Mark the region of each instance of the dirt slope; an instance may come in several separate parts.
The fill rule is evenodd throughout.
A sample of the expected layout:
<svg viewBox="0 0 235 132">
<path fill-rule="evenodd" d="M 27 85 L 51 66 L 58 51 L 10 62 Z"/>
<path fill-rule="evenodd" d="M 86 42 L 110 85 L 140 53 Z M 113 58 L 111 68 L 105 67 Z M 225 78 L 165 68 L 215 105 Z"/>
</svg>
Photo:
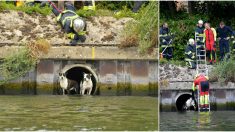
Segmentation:
<svg viewBox="0 0 235 132">
<path fill-rule="evenodd" d="M 4 11 L 0 13 L 0 42 L 24 42 L 36 39 L 37 38 L 42 38 L 47 39 L 50 43 L 54 44 L 59 43 L 67 43 L 70 41 L 65 36 L 61 29 L 60 25 L 56 23 L 55 18 L 53 14 L 47 16 L 43 16 L 39 14 L 35 14 L 29 15 L 22 12 L 12 11 Z M 120 37 L 120 33 L 124 26 L 126 22 L 133 18 L 123 18 L 118 20 L 112 17 L 92 17 L 87 20 L 87 38 L 86 43 L 104 43 L 106 44 L 119 43 Z"/>
</svg>

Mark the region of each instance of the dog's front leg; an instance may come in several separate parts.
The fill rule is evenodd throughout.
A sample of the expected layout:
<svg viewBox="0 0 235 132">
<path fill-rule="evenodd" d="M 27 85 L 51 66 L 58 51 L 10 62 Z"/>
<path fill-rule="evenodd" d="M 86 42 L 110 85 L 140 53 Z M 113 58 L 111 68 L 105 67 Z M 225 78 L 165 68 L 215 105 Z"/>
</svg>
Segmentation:
<svg viewBox="0 0 235 132">
<path fill-rule="evenodd" d="M 84 95 L 85 91 L 85 89 L 82 89 L 82 94 L 80 95 Z"/>
<path fill-rule="evenodd" d="M 81 87 L 80 89 L 80 95 L 82 95 L 82 93 L 83 89 Z"/>
<path fill-rule="evenodd" d="M 92 89 L 89 89 L 88 95 L 92 95 L 91 94 Z"/>
<path fill-rule="evenodd" d="M 63 89 L 63 95 L 65 95 L 65 89 Z"/>
</svg>

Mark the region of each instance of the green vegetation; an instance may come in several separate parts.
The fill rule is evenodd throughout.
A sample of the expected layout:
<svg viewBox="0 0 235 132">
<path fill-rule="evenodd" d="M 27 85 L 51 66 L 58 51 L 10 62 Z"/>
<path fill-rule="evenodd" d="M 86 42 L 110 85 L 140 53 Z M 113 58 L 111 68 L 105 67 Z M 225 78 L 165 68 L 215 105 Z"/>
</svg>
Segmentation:
<svg viewBox="0 0 235 132">
<path fill-rule="evenodd" d="M 34 68 L 39 60 L 39 57 L 43 54 L 47 54 L 50 47 L 50 45 L 47 41 L 43 40 L 37 40 L 36 42 L 30 43 L 25 44 L 25 45 L 19 52 L 10 54 L 7 58 L 5 58 L 1 61 L 0 68 L 0 74 L 2 79 L 0 80 L 0 84 L 3 84 L 10 81 L 20 77 L 21 76 L 22 76 Z"/>
<path fill-rule="evenodd" d="M 125 17 L 129 17 L 134 18 L 132 22 L 131 20 L 126 26 L 123 32 L 123 39 L 121 43 L 121 48 L 127 47 L 138 46 L 138 49 L 141 54 L 152 53 L 157 44 L 158 28 L 158 3 L 157 1 L 145 2 L 145 3 L 141 8 L 138 13 L 133 13 L 131 9 L 133 8 L 134 2 L 132 1 L 103 1 L 101 2 L 96 2 L 96 10 L 94 11 L 90 10 L 86 11 L 82 9 L 77 10 L 76 13 L 81 16 L 84 17 L 88 18 L 92 16 L 112 16 L 118 19 Z M 35 6 L 26 6 L 16 7 L 13 2 L 9 3 L 3 2 L 1 2 L 0 9 L 0 11 L 7 10 L 13 10 L 25 12 L 29 14 L 36 13 L 42 14 L 43 15 L 47 15 L 51 13 L 51 8 L 46 6 L 47 7 L 40 8 L 40 4 L 36 3 Z"/>
<path fill-rule="evenodd" d="M 185 61 L 179 60 L 168 60 L 164 58 L 162 59 L 160 59 L 160 64 L 168 64 L 168 63 L 178 66 L 186 66 L 186 65 Z"/>
<path fill-rule="evenodd" d="M 109 2 L 104 1 L 100 2 L 97 2 L 96 9 L 95 11 L 89 10 L 88 11 L 81 9 L 77 10 L 76 13 L 80 16 L 84 17 L 88 18 L 86 17 L 97 16 L 112 16 L 116 18 L 131 17 L 135 18 L 134 17 L 136 16 L 131 10 L 128 5 L 123 3 L 124 2 L 120 2 L 122 3 L 121 5 L 116 2 L 117 1 Z M 118 4 L 116 5 L 113 4 Z"/>
<path fill-rule="evenodd" d="M 215 66 L 215 68 L 211 71 L 209 76 L 210 80 L 214 81 L 218 81 L 223 84 L 224 83 L 231 82 L 235 82 L 235 64 L 234 60 L 230 59 L 229 61 L 225 61 Z"/>
<path fill-rule="evenodd" d="M 128 17 L 134 17 L 134 13 L 130 10 L 130 5 L 134 4 L 132 3 L 134 2 L 120 2 L 112 1 L 114 2 L 109 1 L 106 1 L 102 2 L 96 2 L 96 10 L 94 11 L 90 10 L 88 11 L 81 9 L 79 9 L 75 12 L 82 17 L 101 16 L 113 16 L 117 18 Z M 14 4 L 14 2 L 7 2 L 9 3 L 4 2 L 0 2 L 0 12 L 4 10 L 13 10 L 20 11 L 24 12 L 28 14 L 37 13 L 44 15 L 49 15 L 51 12 L 51 8 L 47 6 L 40 8 L 40 4 L 38 3 L 37 3 L 33 6 L 24 6 L 16 7 Z M 121 13 L 118 15 L 116 15 L 115 12 L 118 11 Z"/>
<path fill-rule="evenodd" d="M 181 16 L 174 18 L 168 19 L 165 17 L 160 19 L 160 24 L 162 24 L 164 22 L 168 22 L 171 31 L 174 35 L 173 44 L 174 49 L 173 60 L 184 60 L 185 55 L 184 54 L 185 48 L 187 44 L 187 42 L 190 38 L 194 38 L 194 29 L 195 31 L 197 21 L 201 19 L 206 19 L 206 16 L 198 15 L 192 15 L 185 13 Z"/>
<path fill-rule="evenodd" d="M 40 4 L 35 4 L 35 6 L 23 6 L 17 7 L 12 3 L 0 2 L 0 12 L 4 10 L 13 10 L 20 11 L 24 12 L 28 14 L 37 13 L 41 14 L 45 16 L 50 14 L 51 12 L 51 8 L 47 7 L 40 8 L 40 6 L 39 8 Z"/>
<path fill-rule="evenodd" d="M 194 31 L 196 27 L 198 20 L 202 19 L 204 22 L 207 21 L 211 23 L 212 27 L 217 28 L 219 24 L 219 22 L 223 20 L 228 25 L 234 28 L 235 28 L 235 17 L 234 19 L 235 4 L 234 2 L 216 1 L 206 1 L 202 2 L 194 1 L 190 1 L 188 2 L 189 6 L 188 13 L 184 8 L 178 9 L 176 8 L 177 2 L 171 1 L 166 2 L 162 1 L 160 3 L 160 25 L 164 24 L 163 23 L 163 22 L 167 22 L 169 26 L 170 30 L 175 36 L 173 43 L 174 49 L 173 60 L 178 60 L 180 61 L 184 59 L 184 52 L 187 42 L 190 38 L 194 38 Z M 219 47 L 216 48 L 219 49 Z"/>
<path fill-rule="evenodd" d="M 139 52 L 142 54 L 150 53 L 157 44 L 158 28 L 158 2 L 154 1 L 150 1 L 147 6 L 143 6 L 140 10 L 139 13 L 135 16 L 135 20 L 131 21 L 128 23 L 127 23 L 125 28 L 123 32 L 123 38 L 121 43 L 121 47 L 127 47 L 138 46 Z"/>
</svg>

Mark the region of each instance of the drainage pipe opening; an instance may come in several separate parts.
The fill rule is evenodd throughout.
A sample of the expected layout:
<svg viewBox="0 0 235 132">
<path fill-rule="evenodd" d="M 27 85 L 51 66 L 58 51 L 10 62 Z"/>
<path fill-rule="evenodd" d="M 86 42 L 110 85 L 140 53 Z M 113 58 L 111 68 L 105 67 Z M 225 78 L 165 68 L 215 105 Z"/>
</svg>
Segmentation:
<svg viewBox="0 0 235 132">
<path fill-rule="evenodd" d="M 193 96 L 191 94 L 185 93 L 187 94 L 182 94 L 177 97 L 176 100 L 176 107 L 178 111 L 185 111 L 188 109 L 185 109 L 185 105 L 187 100 L 188 100 Z M 188 110 L 194 110 L 193 107 L 189 107 Z"/>
<path fill-rule="evenodd" d="M 96 93 L 96 89 L 98 80 L 97 76 L 93 69 L 92 70 L 89 66 L 85 65 L 81 65 L 77 64 L 78 65 L 65 66 L 67 67 L 63 68 L 62 72 L 65 73 L 65 74 L 68 79 L 77 81 L 78 85 L 78 91 L 80 91 L 80 84 L 83 79 L 83 74 L 85 73 L 93 75 L 91 76 L 91 80 L 93 84 L 92 91 L 91 90 L 91 95 L 95 94 Z M 68 94 L 75 94 L 77 93 L 73 90 Z M 85 94 L 87 94 L 86 92 L 88 91 L 86 91 Z"/>
</svg>

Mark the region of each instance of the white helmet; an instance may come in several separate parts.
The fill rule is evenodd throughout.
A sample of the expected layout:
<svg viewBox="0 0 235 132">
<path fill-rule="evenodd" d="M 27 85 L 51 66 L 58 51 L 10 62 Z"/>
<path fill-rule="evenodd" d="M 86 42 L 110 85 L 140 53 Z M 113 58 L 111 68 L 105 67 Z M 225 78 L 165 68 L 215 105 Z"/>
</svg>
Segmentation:
<svg viewBox="0 0 235 132">
<path fill-rule="evenodd" d="M 84 30 L 85 26 L 85 24 L 84 20 L 83 20 L 80 18 L 76 18 L 73 22 L 73 29 L 77 32 Z"/>
<path fill-rule="evenodd" d="M 198 24 L 203 24 L 203 22 L 204 21 L 200 20 L 199 19 Z"/>
<path fill-rule="evenodd" d="M 194 39 L 190 38 L 192 39 L 189 39 L 189 44 L 192 45 L 194 44 Z"/>
</svg>

